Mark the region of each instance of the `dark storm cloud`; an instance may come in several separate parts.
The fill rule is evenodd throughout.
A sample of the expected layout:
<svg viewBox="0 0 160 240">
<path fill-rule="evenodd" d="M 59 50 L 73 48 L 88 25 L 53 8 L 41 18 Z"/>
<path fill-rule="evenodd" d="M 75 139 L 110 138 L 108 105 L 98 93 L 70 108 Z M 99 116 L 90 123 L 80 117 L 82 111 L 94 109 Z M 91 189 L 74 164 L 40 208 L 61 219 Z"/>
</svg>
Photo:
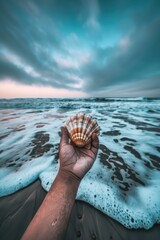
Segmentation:
<svg viewBox="0 0 160 240">
<path fill-rule="evenodd" d="M 51 57 L 50 51 L 55 49 L 63 52 L 67 51 L 61 46 L 61 42 L 54 28 L 55 28 L 53 19 L 49 16 L 43 15 L 41 11 L 43 10 L 36 5 L 31 3 L 33 2 L 31 1 L 24 2 L 20 1 L 5 1 L 1 0 L 0 3 L 0 50 L 1 56 L 5 53 L 9 55 L 11 54 L 18 57 L 23 64 L 27 66 L 30 66 L 38 73 L 39 77 L 33 77 L 22 68 L 17 67 L 15 63 L 7 62 L 2 56 L 0 62 L 0 80 L 3 80 L 9 78 L 22 83 L 29 84 L 48 85 L 59 88 L 78 89 L 71 85 L 76 83 L 66 75 L 61 66 L 58 66 L 55 60 Z"/>
<path fill-rule="evenodd" d="M 22 83 L 28 85 L 49 86 L 53 86 L 57 88 L 62 88 L 62 82 L 64 88 L 72 90 L 75 89 L 79 90 L 78 88 L 74 88 L 72 87 L 73 81 L 69 79 L 68 78 L 67 85 L 65 82 L 61 81 L 53 81 L 55 82 L 50 81 L 49 74 L 48 75 L 48 79 L 46 78 L 45 80 L 43 79 L 39 76 L 33 76 L 25 71 L 22 67 L 17 66 L 10 62 L 5 60 L 5 59 L 0 58 L 0 69 L 1 67 L 0 76 L 0 81 L 1 79 L 6 80 L 11 79 L 17 82 Z M 60 76 L 58 74 L 56 79 L 60 78 Z M 62 80 L 64 80 L 63 78 Z"/>
<path fill-rule="evenodd" d="M 17 80 L 19 82 L 23 82 L 29 84 L 34 84 L 35 82 L 34 78 L 31 78 L 28 74 L 24 72 L 24 70 L 18 67 L 13 65 L 13 64 L 9 62 L 4 60 L 5 59 L 0 58 L 0 65 L 1 69 L 0 74 L 0 78 L 5 79 L 6 77 L 6 79 L 10 77 Z"/>
<path fill-rule="evenodd" d="M 26 1 L 16 0 L 0 0 L 0 81 L 8 79 L 29 85 L 51 86 L 57 88 L 76 90 L 82 91 L 90 95 L 104 96 L 109 94 L 109 92 L 123 96 L 127 93 L 133 96 L 142 95 L 154 96 L 154 90 L 159 91 L 160 97 L 160 32 L 159 28 L 160 24 L 160 18 L 159 14 L 160 2 L 150 0 L 142 1 L 112 0 L 114 1 L 98 0 L 50 0 L 42 1 L 30 0 Z"/>
<path fill-rule="evenodd" d="M 157 10 L 158 6 L 154 3 L 151 7 L 144 11 L 137 12 L 133 19 L 135 20 L 135 29 L 125 38 L 123 43 L 112 48 L 97 49 L 95 56 L 96 60 L 89 63 L 88 66 L 85 66 L 85 74 L 87 74 L 89 80 L 85 83 L 85 87 L 86 91 L 93 91 L 91 92 L 103 91 L 109 87 L 126 83 L 132 83 L 132 91 L 134 82 L 135 86 L 141 85 L 141 82 L 143 82 L 144 86 L 140 86 L 144 91 L 148 89 L 155 89 L 159 88 L 159 97 L 160 95 L 160 30 L 160 17 Z M 136 93 L 139 90 L 136 86 Z M 98 60 L 100 63 L 99 65 Z"/>
<path fill-rule="evenodd" d="M 28 13 L 27 9 L 22 8 L 20 4 L 14 4 L 14 1 L 9 1 L 10 3 L 2 1 L 0 3 L 1 19 L 0 24 L 1 22 L 0 34 L 1 38 L 0 39 L 1 45 L 7 47 L 11 51 L 16 54 L 20 57 L 26 61 L 24 62 L 31 64 L 36 69 L 40 67 L 44 67 L 46 61 L 41 61 L 43 56 L 45 59 L 45 54 L 46 44 L 48 48 L 53 43 L 57 48 L 58 44 L 58 38 L 57 40 L 53 33 L 52 36 L 49 36 L 50 33 L 44 28 L 40 27 L 42 23 L 40 19 L 32 14 Z M 17 14 L 19 10 L 20 14 Z"/>
</svg>

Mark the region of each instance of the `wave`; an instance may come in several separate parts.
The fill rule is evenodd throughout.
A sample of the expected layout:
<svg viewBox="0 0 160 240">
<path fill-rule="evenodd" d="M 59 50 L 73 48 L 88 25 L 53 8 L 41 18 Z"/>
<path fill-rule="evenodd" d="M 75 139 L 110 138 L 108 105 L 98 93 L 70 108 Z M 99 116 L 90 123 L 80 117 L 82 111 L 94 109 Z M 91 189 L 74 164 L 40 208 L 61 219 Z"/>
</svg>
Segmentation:
<svg viewBox="0 0 160 240">
<path fill-rule="evenodd" d="M 79 108 L 79 104 L 80 104 L 86 108 L 92 108 L 106 107 L 108 102 L 109 103 L 136 103 L 140 102 L 141 103 L 153 103 L 159 101 L 160 103 L 160 98 L 145 98 L 141 97 L 137 98 L 110 98 L 107 97 L 103 98 L 54 98 L 24 98 L 4 99 L 0 99 L 0 109 L 8 108 L 8 109 L 12 108 L 21 109 L 39 109 L 44 108 L 42 109 L 59 108 L 75 108 L 75 109 Z"/>
</svg>

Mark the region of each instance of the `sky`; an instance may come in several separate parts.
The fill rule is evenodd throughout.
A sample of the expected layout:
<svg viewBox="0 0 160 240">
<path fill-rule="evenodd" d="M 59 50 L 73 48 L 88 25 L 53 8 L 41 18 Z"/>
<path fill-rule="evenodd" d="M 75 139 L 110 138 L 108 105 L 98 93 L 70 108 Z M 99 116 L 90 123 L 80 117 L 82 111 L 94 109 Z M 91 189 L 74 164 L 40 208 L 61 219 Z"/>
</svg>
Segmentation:
<svg viewBox="0 0 160 240">
<path fill-rule="evenodd" d="M 160 0 L 91 0 L 29 0 L 25 1 L 19 0 L 0 0 L 0 98 L 39 97 L 160 97 Z"/>
</svg>

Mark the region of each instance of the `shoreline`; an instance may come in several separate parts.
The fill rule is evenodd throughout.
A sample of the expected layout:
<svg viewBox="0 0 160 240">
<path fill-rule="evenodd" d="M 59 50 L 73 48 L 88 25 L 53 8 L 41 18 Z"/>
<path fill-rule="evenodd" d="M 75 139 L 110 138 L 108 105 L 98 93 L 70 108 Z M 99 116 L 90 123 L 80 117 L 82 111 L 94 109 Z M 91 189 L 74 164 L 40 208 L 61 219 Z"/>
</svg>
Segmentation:
<svg viewBox="0 0 160 240">
<path fill-rule="evenodd" d="M 118 239 L 141 240 L 143 239 L 148 240 L 156 240 L 160 239 L 160 224 L 156 224 L 148 230 L 142 229 L 128 229 L 121 224 L 115 220 L 107 216 L 87 203 L 82 201 L 76 200 L 74 205 L 72 211 L 67 231 L 65 240 L 73 239 L 77 239 L 78 235 L 80 235 L 82 239 L 98 239 L 102 240 L 113 239 L 120 240 Z M 46 194 L 45 190 L 41 187 L 40 180 L 36 180 L 36 181 L 27 187 L 22 189 L 15 193 L 8 196 L 2 197 L 0 199 L 0 236 L 1 240 L 9 240 L 7 239 L 17 240 L 21 238 L 25 230 L 41 204 Z"/>
</svg>

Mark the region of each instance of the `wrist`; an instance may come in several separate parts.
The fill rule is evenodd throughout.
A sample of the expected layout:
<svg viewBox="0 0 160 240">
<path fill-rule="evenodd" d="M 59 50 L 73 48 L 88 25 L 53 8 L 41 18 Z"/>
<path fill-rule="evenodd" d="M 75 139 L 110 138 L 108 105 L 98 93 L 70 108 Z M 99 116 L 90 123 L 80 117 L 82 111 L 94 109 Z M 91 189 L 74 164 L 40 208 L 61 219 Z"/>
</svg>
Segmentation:
<svg viewBox="0 0 160 240">
<path fill-rule="evenodd" d="M 75 177 L 74 174 L 67 171 L 63 170 L 60 169 L 53 183 L 49 192 L 50 197 L 54 192 L 56 188 L 60 195 L 60 191 L 62 194 L 64 199 L 65 194 L 69 195 L 71 199 L 73 195 L 74 200 L 75 199 L 78 189 L 80 183 L 80 179 L 79 181 L 78 177 Z"/>
<path fill-rule="evenodd" d="M 76 175 L 70 171 L 63 169 L 59 169 L 59 171 L 57 175 L 57 178 L 67 184 L 74 185 L 78 187 L 80 183 L 81 179 Z"/>
</svg>

